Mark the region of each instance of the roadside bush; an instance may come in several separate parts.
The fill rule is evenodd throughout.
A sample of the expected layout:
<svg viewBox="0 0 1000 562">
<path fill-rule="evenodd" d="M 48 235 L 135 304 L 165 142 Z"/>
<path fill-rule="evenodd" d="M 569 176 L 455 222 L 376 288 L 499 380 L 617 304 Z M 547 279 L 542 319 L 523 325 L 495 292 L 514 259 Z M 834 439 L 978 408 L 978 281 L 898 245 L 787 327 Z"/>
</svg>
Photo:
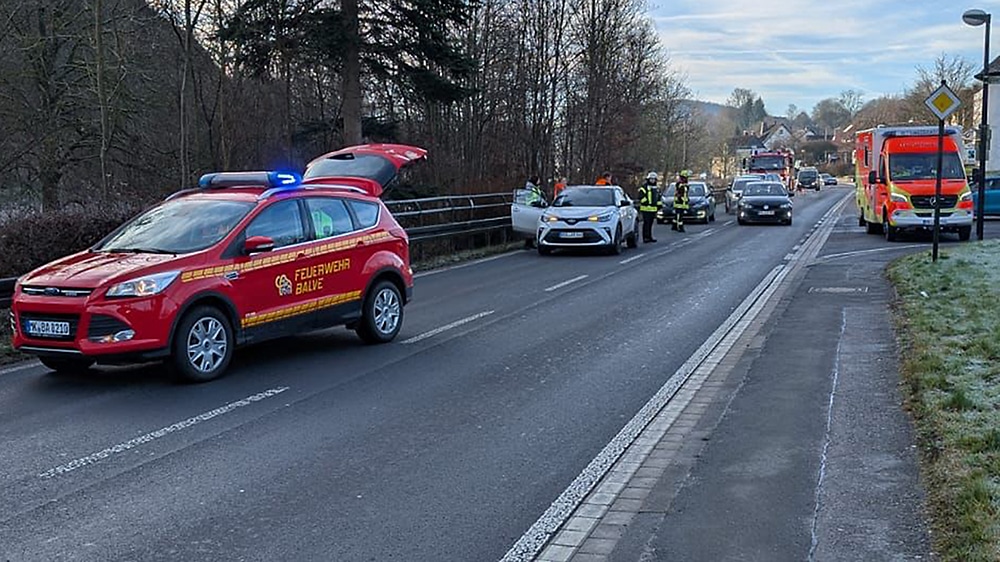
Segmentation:
<svg viewBox="0 0 1000 562">
<path fill-rule="evenodd" d="M 0 234 L 0 278 L 18 276 L 57 258 L 79 251 L 95 243 L 122 223 L 139 212 L 140 208 L 130 205 L 110 205 L 100 207 L 69 209 L 47 212 L 31 212 L 5 222 Z"/>
</svg>

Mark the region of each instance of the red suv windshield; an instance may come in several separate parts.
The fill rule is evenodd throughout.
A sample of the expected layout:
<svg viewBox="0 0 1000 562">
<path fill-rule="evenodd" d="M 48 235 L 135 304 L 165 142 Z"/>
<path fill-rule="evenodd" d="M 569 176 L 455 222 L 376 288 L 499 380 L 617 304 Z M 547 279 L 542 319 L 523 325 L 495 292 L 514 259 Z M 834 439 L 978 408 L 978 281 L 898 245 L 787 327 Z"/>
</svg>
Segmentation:
<svg viewBox="0 0 1000 562">
<path fill-rule="evenodd" d="M 197 199 L 180 199 L 166 202 L 148 211 L 124 225 L 93 247 L 92 251 L 105 252 L 134 252 L 179 254 L 200 251 L 222 240 L 254 206 L 252 202 L 241 201 Z"/>
</svg>

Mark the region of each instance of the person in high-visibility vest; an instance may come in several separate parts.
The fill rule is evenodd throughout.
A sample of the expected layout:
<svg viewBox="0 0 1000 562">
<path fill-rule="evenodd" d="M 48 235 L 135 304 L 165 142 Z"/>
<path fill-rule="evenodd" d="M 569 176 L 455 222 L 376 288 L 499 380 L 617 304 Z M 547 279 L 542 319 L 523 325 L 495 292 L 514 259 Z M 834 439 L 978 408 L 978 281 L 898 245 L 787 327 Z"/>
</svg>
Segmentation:
<svg viewBox="0 0 1000 562">
<path fill-rule="evenodd" d="M 639 193 L 640 205 L 639 209 L 643 219 L 642 234 L 644 243 L 653 243 L 657 241 L 652 234 L 653 223 L 655 223 L 657 212 L 662 206 L 662 200 L 660 191 L 657 185 L 658 181 L 658 174 L 652 171 L 647 174 L 645 184 L 639 188 Z"/>
<path fill-rule="evenodd" d="M 536 175 L 530 177 L 525 184 L 526 196 L 525 202 L 529 205 L 534 206 L 540 206 L 544 200 L 544 195 L 539 185 L 540 183 L 540 177 Z"/>
<path fill-rule="evenodd" d="M 674 216 L 674 223 L 672 226 L 672 230 L 684 232 L 683 215 L 689 207 L 688 179 L 692 172 L 689 170 L 683 170 L 678 174 L 679 178 L 676 184 L 673 202 Z"/>
<path fill-rule="evenodd" d="M 326 238 L 334 235 L 334 226 L 333 219 L 326 213 L 318 209 L 313 209 L 311 214 L 316 233 L 317 238 Z"/>
</svg>

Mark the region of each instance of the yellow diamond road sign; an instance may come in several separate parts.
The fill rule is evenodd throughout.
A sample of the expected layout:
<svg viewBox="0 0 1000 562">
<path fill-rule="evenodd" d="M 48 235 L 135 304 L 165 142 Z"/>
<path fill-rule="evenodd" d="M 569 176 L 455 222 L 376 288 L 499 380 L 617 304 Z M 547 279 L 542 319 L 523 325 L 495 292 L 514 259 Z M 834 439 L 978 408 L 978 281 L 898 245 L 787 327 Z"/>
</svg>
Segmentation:
<svg viewBox="0 0 1000 562">
<path fill-rule="evenodd" d="M 924 101 L 928 108 L 941 120 L 946 120 L 961 104 L 957 95 L 946 85 L 944 83 L 938 88 Z"/>
</svg>

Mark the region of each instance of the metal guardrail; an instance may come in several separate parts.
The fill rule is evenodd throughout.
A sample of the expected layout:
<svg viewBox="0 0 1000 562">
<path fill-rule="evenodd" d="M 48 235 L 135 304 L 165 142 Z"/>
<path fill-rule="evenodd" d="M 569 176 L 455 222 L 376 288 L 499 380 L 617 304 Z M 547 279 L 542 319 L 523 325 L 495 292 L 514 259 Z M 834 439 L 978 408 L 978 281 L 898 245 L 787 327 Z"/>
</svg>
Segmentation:
<svg viewBox="0 0 1000 562">
<path fill-rule="evenodd" d="M 411 242 L 418 242 L 460 235 L 467 235 L 508 228 L 510 227 L 510 206 L 512 202 L 512 192 L 503 193 L 445 196 L 384 202 L 410 237 Z M 0 279 L 0 308 L 9 308 L 17 278 Z"/>
<path fill-rule="evenodd" d="M 414 242 L 462 234 L 469 234 L 510 227 L 510 206 L 512 202 L 512 192 L 487 194 L 446 196 L 394 201 L 385 201 L 386 205 Z"/>
</svg>

